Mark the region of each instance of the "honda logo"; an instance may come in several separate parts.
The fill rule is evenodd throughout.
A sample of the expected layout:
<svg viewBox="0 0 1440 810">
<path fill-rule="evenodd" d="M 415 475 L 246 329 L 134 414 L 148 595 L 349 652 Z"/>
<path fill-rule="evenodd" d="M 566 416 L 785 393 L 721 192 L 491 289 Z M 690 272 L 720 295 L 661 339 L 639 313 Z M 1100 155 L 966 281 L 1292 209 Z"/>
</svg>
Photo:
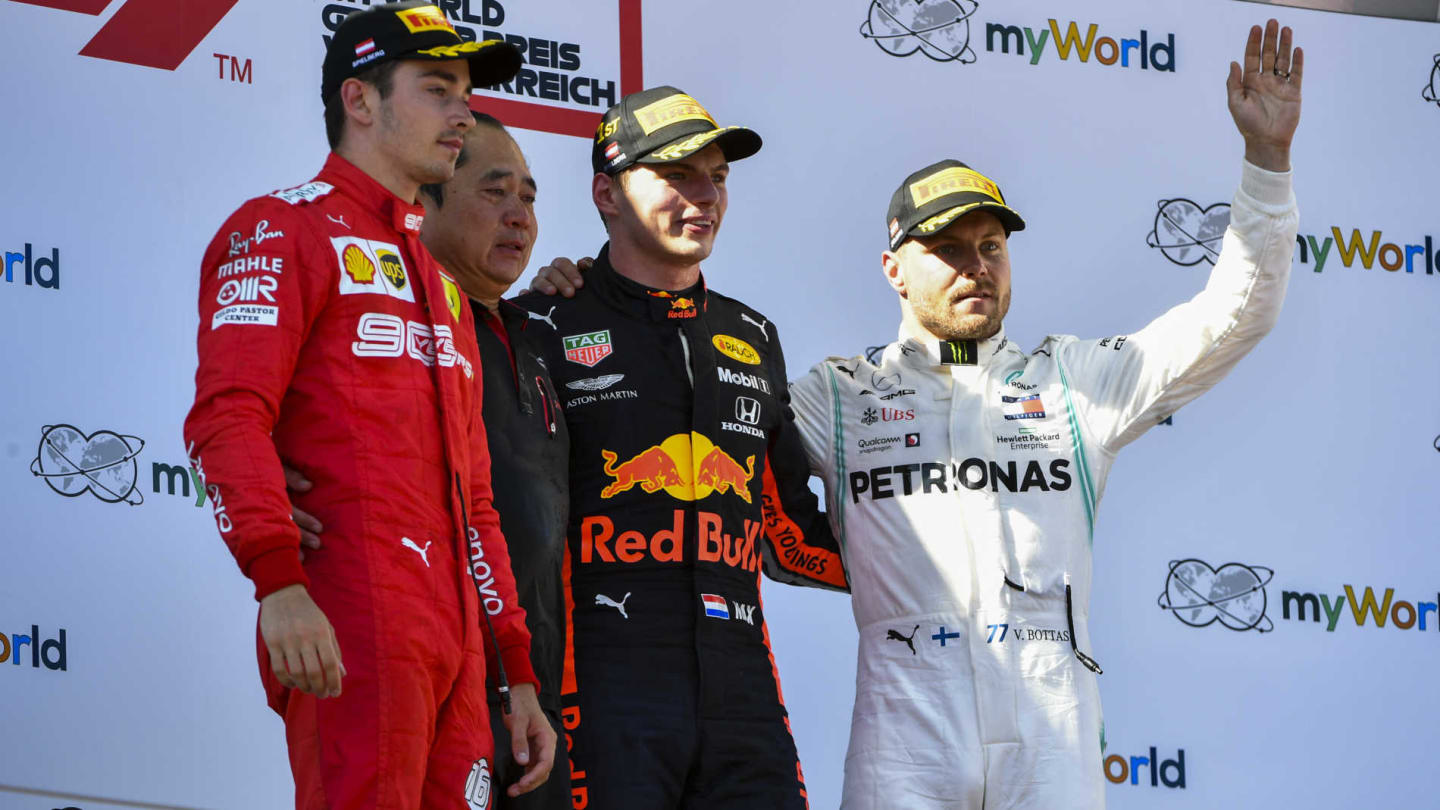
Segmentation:
<svg viewBox="0 0 1440 810">
<path fill-rule="evenodd" d="M 747 397 L 736 397 L 735 410 L 736 419 L 744 424 L 757 425 L 760 420 L 761 410 L 760 404 L 757 400 Z"/>
</svg>

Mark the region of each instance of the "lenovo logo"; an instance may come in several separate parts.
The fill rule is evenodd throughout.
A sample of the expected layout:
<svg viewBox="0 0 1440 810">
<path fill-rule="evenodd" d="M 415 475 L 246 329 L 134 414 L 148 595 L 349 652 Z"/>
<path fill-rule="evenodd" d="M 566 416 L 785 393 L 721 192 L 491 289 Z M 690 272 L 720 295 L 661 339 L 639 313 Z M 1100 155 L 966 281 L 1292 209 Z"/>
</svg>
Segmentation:
<svg viewBox="0 0 1440 810">
<path fill-rule="evenodd" d="M 124 63 L 173 71 L 201 42 L 236 4 L 239 0 L 120 0 L 121 6 L 80 51 L 80 55 Z M 114 0 L 13 0 L 20 3 L 97 16 L 106 10 Z"/>
</svg>

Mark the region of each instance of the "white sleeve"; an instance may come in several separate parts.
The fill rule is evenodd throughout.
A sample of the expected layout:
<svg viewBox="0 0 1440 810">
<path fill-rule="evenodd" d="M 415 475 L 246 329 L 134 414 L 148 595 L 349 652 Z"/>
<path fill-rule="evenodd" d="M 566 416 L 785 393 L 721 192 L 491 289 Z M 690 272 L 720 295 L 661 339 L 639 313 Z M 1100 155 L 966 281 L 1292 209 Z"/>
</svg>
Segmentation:
<svg viewBox="0 0 1440 810">
<path fill-rule="evenodd" d="M 790 403 L 809 465 L 811 473 L 821 478 L 828 488 L 831 484 L 829 470 L 831 466 L 832 409 L 829 374 L 823 361 L 815 365 L 802 377 L 789 384 Z"/>
<path fill-rule="evenodd" d="M 1103 449 L 1112 454 L 1218 382 L 1276 324 L 1287 286 L 1298 227 L 1298 213 L 1289 172 L 1273 173 L 1246 162 L 1219 256 L 1204 290 L 1132 335 L 1063 343 L 1056 352 L 1065 385 L 1075 399 L 1084 421 Z"/>
</svg>

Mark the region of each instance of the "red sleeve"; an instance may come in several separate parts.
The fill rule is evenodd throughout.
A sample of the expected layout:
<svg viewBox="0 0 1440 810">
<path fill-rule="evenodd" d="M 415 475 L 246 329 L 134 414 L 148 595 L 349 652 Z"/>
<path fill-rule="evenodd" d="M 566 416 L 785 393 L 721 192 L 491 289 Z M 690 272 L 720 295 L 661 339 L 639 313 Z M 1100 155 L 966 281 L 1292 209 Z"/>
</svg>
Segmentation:
<svg viewBox="0 0 1440 810">
<path fill-rule="evenodd" d="M 199 294 L 198 359 L 195 400 L 183 427 L 188 454 L 210 497 L 220 533 L 245 575 L 254 582 L 256 600 L 291 584 L 309 584 L 299 558 L 299 531 L 293 522 L 281 465 L 271 437 L 304 340 L 324 302 L 327 273 L 302 265 L 314 254 L 304 248 L 312 238 L 306 223 L 283 202 L 264 198 L 244 204 L 220 229 L 203 256 Z"/>
<path fill-rule="evenodd" d="M 525 623 L 525 612 L 519 602 L 506 539 L 501 531 L 498 514 L 494 509 L 491 482 L 491 464 L 486 431 L 482 417 L 483 389 L 481 361 L 478 350 L 475 354 L 473 408 L 468 416 L 472 463 L 469 512 L 469 528 L 471 569 L 480 590 L 483 609 L 488 612 L 509 684 L 532 683 L 539 689 L 539 681 L 533 670 L 530 654 L 530 633 Z M 490 626 L 483 628 L 487 643 L 487 667 L 490 678 L 498 684 L 498 668 L 488 652 L 491 643 Z M 466 308 L 456 329 L 473 329 L 474 319 Z"/>
</svg>

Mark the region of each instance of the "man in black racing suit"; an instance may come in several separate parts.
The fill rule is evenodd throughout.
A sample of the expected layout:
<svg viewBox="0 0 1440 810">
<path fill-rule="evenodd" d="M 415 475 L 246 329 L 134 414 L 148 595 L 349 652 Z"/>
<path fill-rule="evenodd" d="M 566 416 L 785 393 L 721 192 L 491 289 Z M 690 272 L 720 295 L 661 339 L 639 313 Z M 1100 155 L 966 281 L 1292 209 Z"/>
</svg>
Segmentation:
<svg viewBox="0 0 1440 810">
<path fill-rule="evenodd" d="M 727 163 L 756 153 L 761 139 L 747 128 L 718 126 L 700 104 L 674 87 L 658 87 L 628 96 L 604 115 L 593 148 L 593 195 L 611 236 L 574 299 L 529 295 L 516 299 L 544 323 L 546 357 L 570 432 L 570 531 L 565 568 L 573 610 L 562 697 L 575 808 L 806 808 L 804 784 L 770 650 L 759 592 L 759 577 L 844 590 L 847 582 L 833 537 L 807 484 L 809 470 L 789 408 L 786 370 L 776 330 L 761 313 L 707 288 L 699 270 L 725 212 Z"/>
</svg>

